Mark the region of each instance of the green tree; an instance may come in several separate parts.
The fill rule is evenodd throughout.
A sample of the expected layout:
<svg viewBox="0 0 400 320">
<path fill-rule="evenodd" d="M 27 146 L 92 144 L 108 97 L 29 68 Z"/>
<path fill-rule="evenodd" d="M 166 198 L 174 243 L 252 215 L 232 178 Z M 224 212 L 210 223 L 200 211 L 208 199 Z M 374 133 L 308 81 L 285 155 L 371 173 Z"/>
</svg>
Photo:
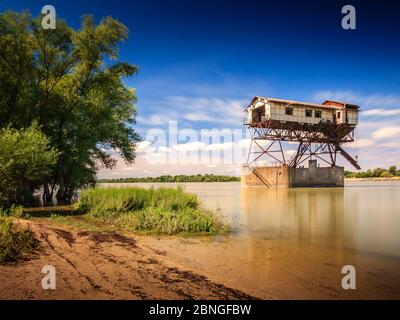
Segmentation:
<svg viewBox="0 0 400 320">
<path fill-rule="evenodd" d="M 354 177 L 354 172 L 349 171 L 345 170 L 344 173 L 344 174 L 346 178 L 350 178 Z"/>
<path fill-rule="evenodd" d="M 395 176 L 397 171 L 397 167 L 393 165 L 394 166 L 390 166 L 388 169 L 388 171 L 393 175 L 391 176 Z"/>
<path fill-rule="evenodd" d="M 57 29 L 43 30 L 40 18 L 34 19 L 27 13 L 6 12 L 0 15 L 0 127 L 26 128 L 36 120 L 52 145 L 61 153 L 51 176 L 44 181 L 43 187 L 46 198 L 51 198 L 56 189 L 58 199 L 69 200 L 77 189 L 95 183 L 95 172 L 102 166 L 109 168 L 115 166 L 115 159 L 110 155 L 112 150 L 116 150 L 127 163 L 135 162 L 135 145 L 140 139 L 134 129 L 136 110 L 135 105 L 136 95 L 134 90 L 126 87 L 123 79 L 135 75 L 138 69 L 136 66 L 118 61 L 118 45 L 128 37 L 128 30 L 123 24 L 109 17 L 104 18 L 97 26 L 89 15 L 83 18 L 80 30 L 71 29 L 64 20 L 57 19 Z"/>
<path fill-rule="evenodd" d="M 30 201 L 34 189 L 44 182 L 42 181 L 51 174 L 53 166 L 57 163 L 58 153 L 54 148 L 49 146 L 49 140 L 38 128 L 36 124 L 25 129 L 16 130 L 18 129 L 5 128 L 0 130 L 0 206 L 8 206 L 13 203 L 20 203 Z"/>
<path fill-rule="evenodd" d="M 383 173 L 387 170 L 378 167 L 378 168 L 373 169 L 372 172 L 372 177 L 380 177 L 382 173 Z"/>
<path fill-rule="evenodd" d="M 385 171 L 381 173 L 380 177 L 393 177 L 393 176 L 389 171 Z"/>
</svg>

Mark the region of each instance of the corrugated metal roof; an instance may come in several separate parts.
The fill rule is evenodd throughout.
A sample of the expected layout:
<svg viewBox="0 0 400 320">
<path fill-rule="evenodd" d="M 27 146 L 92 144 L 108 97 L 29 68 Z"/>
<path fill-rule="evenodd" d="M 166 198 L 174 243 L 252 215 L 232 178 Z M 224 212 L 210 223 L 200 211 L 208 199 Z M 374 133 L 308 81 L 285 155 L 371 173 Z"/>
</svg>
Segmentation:
<svg viewBox="0 0 400 320">
<path fill-rule="evenodd" d="M 250 104 L 251 105 L 257 101 L 262 101 L 267 102 L 271 101 L 272 102 L 276 102 L 285 103 L 289 105 L 298 105 L 314 107 L 323 108 L 327 108 L 332 109 L 339 108 L 336 106 L 328 105 L 324 104 L 320 104 L 307 102 L 296 101 L 292 100 L 282 99 L 277 98 L 265 97 L 255 96 L 252 100 Z M 337 101 L 327 100 L 323 103 L 330 102 L 335 102 Z M 340 104 L 342 103 L 340 102 L 336 102 Z M 351 105 L 353 104 L 349 104 L 347 105 Z"/>
<path fill-rule="evenodd" d="M 340 104 L 346 107 L 355 108 L 357 109 L 360 108 L 358 105 L 352 103 L 342 102 L 344 101 L 330 100 L 326 100 L 322 103 L 325 105 L 329 105 L 327 104 L 332 103 Z"/>
</svg>

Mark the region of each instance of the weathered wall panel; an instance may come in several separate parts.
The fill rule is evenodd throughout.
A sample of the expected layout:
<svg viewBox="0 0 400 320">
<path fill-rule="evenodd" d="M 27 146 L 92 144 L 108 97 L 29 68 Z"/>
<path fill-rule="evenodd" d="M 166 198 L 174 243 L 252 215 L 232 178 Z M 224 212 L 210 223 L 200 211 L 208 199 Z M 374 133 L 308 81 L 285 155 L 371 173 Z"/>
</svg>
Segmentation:
<svg viewBox="0 0 400 320">
<path fill-rule="evenodd" d="M 256 173 L 245 167 L 244 166 L 241 181 L 243 187 L 253 187 L 276 188 L 287 188 L 310 187 L 344 187 L 344 168 L 336 166 L 334 167 L 320 167 L 312 166 L 308 168 L 295 168 L 287 166 L 279 166 L 277 167 L 255 167 Z M 258 178 L 261 174 L 262 179 Z"/>
</svg>

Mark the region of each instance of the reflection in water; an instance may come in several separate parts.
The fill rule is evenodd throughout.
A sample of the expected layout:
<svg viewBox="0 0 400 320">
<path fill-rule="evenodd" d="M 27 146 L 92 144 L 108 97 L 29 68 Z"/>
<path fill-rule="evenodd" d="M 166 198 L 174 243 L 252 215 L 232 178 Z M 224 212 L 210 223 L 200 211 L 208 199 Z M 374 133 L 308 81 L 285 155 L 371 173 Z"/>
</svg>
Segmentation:
<svg viewBox="0 0 400 320">
<path fill-rule="evenodd" d="M 338 236 L 341 230 L 344 208 L 344 193 L 343 189 L 284 189 L 272 190 L 260 189 L 262 190 L 241 189 L 241 198 L 243 214 L 246 218 L 248 228 L 262 232 L 269 228 L 283 235 L 312 240 L 323 235 L 333 237 Z"/>
<path fill-rule="evenodd" d="M 260 242 L 256 239 L 273 240 L 279 240 L 284 248 L 284 242 L 290 241 L 291 245 L 297 244 L 299 250 L 305 245 L 313 247 L 328 247 L 336 249 L 336 255 L 341 253 L 343 241 L 348 245 L 353 245 L 354 241 L 353 234 L 344 234 L 344 189 L 278 189 L 274 190 L 260 189 L 241 189 L 241 198 L 242 215 L 245 220 L 246 227 L 243 231 L 251 235 L 250 240 L 254 254 L 258 255 L 263 252 L 270 256 L 270 252 L 259 251 Z"/>
</svg>

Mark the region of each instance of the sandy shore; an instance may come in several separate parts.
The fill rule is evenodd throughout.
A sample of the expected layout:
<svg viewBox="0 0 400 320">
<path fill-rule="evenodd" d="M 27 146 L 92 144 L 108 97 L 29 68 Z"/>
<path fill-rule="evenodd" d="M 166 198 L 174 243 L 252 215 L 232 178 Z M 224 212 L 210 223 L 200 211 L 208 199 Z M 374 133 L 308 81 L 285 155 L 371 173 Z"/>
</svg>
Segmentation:
<svg viewBox="0 0 400 320">
<path fill-rule="evenodd" d="M 46 219 L 40 220 L 21 220 L 21 222 L 30 226 L 40 240 L 42 247 L 40 251 L 25 261 L 0 266 L 0 299 L 252 299 L 253 297 L 241 291 L 227 286 L 223 283 L 211 279 L 185 265 L 170 258 L 166 253 L 142 244 L 141 238 L 114 232 L 95 232 L 83 231 L 71 226 L 50 224 Z M 41 271 L 44 265 L 54 265 L 57 273 L 56 290 L 44 290 L 41 285 L 43 275 Z"/>
<path fill-rule="evenodd" d="M 394 177 L 378 177 L 360 178 L 345 178 L 345 182 L 353 182 L 357 181 L 370 182 L 374 182 L 379 181 L 377 182 L 384 181 L 396 181 L 400 182 L 400 177 L 396 176 Z"/>
</svg>

